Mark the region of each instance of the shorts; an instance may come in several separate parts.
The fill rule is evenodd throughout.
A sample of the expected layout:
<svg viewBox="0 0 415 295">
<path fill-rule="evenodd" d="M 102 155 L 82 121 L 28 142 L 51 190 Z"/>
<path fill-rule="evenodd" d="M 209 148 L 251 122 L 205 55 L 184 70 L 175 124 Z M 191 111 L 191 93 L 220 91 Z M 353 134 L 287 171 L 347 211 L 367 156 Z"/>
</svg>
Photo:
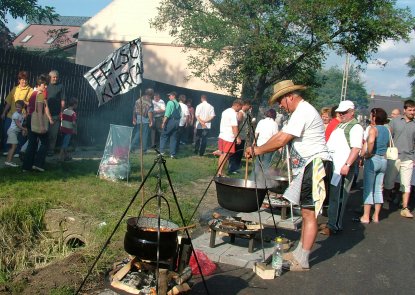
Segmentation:
<svg viewBox="0 0 415 295">
<path fill-rule="evenodd" d="M 218 140 L 218 149 L 223 153 L 231 154 L 235 153 L 235 146 L 234 142 L 229 142 L 224 140 L 220 138 Z"/>
<path fill-rule="evenodd" d="M 7 132 L 7 136 L 8 136 L 7 140 L 7 144 L 18 144 L 18 134 L 19 132 L 15 129 L 13 129 L 9 128 Z"/>
<path fill-rule="evenodd" d="M 413 167 L 413 160 L 408 160 L 402 161 L 399 159 L 396 160 L 387 160 L 387 166 L 384 179 L 384 188 L 389 190 L 393 189 L 395 181 L 397 176 L 400 175 L 400 192 L 411 192 L 411 182 Z"/>
<path fill-rule="evenodd" d="M 314 203 L 312 195 L 313 179 L 313 162 L 310 162 L 305 168 L 300 195 L 300 206 L 303 208 L 314 209 Z M 328 201 L 330 184 L 333 171 L 333 163 L 330 161 L 325 161 L 324 159 L 323 163 L 326 174 L 324 178 L 325 187 L 326 191 L 326 199 Z"/>
<path fill-rule="evenodd" d="M 67 149 L 69 146 L 70 141 L 71 137 L 71 134 L 63 134 L 62 144 L 61 148 L 63 149 Z"/>
</svg>

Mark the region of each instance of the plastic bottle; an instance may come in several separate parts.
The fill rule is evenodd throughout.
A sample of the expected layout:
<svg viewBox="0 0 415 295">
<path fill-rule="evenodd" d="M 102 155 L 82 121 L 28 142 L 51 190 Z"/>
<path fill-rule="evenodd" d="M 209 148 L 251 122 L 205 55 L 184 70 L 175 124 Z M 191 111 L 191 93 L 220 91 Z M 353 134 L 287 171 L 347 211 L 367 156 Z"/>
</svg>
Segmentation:
<svg viewBox="0 0 415 295">
<path fill-rule="evenodd" d="M 276 276 L 280 276 L 282 272 L 283 260 L 283 241 L 281 237 L 277 237 L 275 240 L 276 245 L 272 256 L 272 266 L 275 270 L 275 274 Z"/>
</svg>

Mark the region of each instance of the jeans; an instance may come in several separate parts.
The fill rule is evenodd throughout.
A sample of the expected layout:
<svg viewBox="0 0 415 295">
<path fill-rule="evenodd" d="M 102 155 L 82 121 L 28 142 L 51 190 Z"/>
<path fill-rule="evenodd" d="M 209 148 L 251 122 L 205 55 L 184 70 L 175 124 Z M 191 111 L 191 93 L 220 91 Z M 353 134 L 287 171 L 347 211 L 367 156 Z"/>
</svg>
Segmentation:
<svg viewBox="0 0 415 295">
<path fill-rule="evenodd" d="M 28 127 L 28 146 L 26 150 L 23 165 L 23 170 L 31 170 L 32 166 L 36 166 L 40 168 L 44 168 L 45 162 L 48 146 L 48 133 L 41 134 L 33 132 Z M 38 149 L 38 139 L 40 142 L 40 146 Z M 30 120 L 30 115 L 29 118 Z"/>
<path fill-rule="evenodd" d="M 184 142 L 186 140 L 185 137 L 185 126 L 180 126 L 178 127 L 177 136 L 176 153 L 180 152 L 179 151 L 181 142 Z"/>
<path fill-rule="evenodd" d="M 148 141 L 150 134 L 150 128 L 148 123 L 143 123 L 142 126 L 142 146 L 143 152 L 146 152 L 148 147 Z M 134 135 L 132 140 L 131 149 L 138 148 L 136 149 L 140 149 L 140 125 L 142 124 L 137 124 L 134 129 Z"/>
<path fill-rule="evenodd" d="M 3 122 L 3 129 L 2 140 L 3 152 L 8 152 L 8 148 L 7 139 L 8 137 L 7 132 L 12 122 L 12 119 L 6 116 Z"/>
<path fill-rule="evenodd" d="M 343 217 L 345 212 L 348 199 L 354 176 L 354 166 L 352 165 L 347 176 L 343 176 L 342 178 L 336 186 L 330 185 L 329 197 L 328 218 L 328 226 L 331 230 L 336 231 L 343 229 Z"/>
<path fill-rule="evenodd" d="M 195 146 L 194 153 L 203 156 L 205 152 L 207 144 L 207 138 L 210 129 L 197 129 L 196 132 L 195 142 Z"/>
<path fill-rule="evenodd" d="M 160 153 L 164 153 L 164 151 L 167 145 L 167 143 L 170 139 L 170 152 L 171 156 L 175 156 L 176 154 L 177 142 L 177 134 L 179 126 L 179 120 L 177 119 L 169 118 L 160 137 Z"/>
<path fill-rule="evenodd" d="M 245 140 L 241 140 L 241 142 L 240 144 L 236 144 L 235 149 L 235 153 L 230 156 L 229 159 L 228 172 L 231 173 L 236 171 L 240 169 L 241 168 L 241 164 L 244 151 L 245 144 Z"/>
<path fill-rule="evenodd" d="M 387 161 L 383 156 L 375 155 L 374 156 L 366 160 L 364 166 L 364 185 L 363 196 L 364 204 L 383 204 L 383 199 L 382 188 L 384 176 L 386 171 Z"/>
</svg>

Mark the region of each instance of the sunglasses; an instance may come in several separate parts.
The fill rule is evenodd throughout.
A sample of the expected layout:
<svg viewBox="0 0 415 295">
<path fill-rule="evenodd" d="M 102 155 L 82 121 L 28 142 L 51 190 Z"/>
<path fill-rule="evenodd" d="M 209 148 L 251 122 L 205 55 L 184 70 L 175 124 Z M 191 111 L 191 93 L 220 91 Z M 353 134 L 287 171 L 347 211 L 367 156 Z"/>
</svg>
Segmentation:
<svg viewBox="0 0 415 295">
<path fill-rule="evenodd" d="M 347 111 L 341 112 L 338 113 L 341 115 L 346 115 L 348 113 L 348 109 Z"/>
</svg>

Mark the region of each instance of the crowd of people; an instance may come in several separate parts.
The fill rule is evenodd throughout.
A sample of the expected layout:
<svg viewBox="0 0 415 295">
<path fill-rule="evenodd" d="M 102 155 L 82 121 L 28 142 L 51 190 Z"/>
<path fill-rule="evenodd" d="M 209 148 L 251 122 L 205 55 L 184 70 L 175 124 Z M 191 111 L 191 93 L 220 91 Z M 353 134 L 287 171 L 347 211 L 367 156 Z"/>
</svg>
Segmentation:
<svg viewBox="0 0 415 295">
<path fill-rule="evenodd" d="M 45 171 L 45 160 L 46 156 L 53 156 L 55 152 L 58 135 L 61 134 L 62 139 L 62 143 L 60 147 L 59 160 L 64 161 L 72 160 L 68 148 L 72 135 L 76 133 L 76 118 L 77 98 L 72 98 L 67 100 L 63 84 L 59 83 L 59 74 L 56 70 L 52 70 L 48 75 L 41 75 L 37 77 L 34 89 L 28 83 L 28 73 L 25 71 L 19 71 L 17 78 L 18 84 L 12 89 L 5 99 L 5 103 L 1 115 L 3 131 L 2 137 L 3 147 L 3 153 L 6 157 L 5 166 L 14 167 L 20 167 L 13 159 L 19 157 L 23 160 L 22 171 L 28 171 L 35 170 L 41 172 Z"/>
<path fill-rule="evenodd" d="M 255 129 L 255 138 L 251 139 L 251 143 L 245 146 L 245 154 L 247 158 L 255 157 L 255 164 L 250 179 L 260 179 L 269 172 L 270 163 L 273 153 L 288 145 L 293 181 L 282 196 L 301 208 L 303 224 L 300 240 L 295 250 L 284 255 L 288 269 L 295 271 L 304 271 L 309 269 L 309 256 L 318 233 L 325 235 L 331 235 L 341 232 L 344 228 L 344 218 L 349 195 L 358 175 L 359 168 L 363 168 L 363 193 L 362 198 L 363 210 L 362 215 L 352 220 L 363 224 L 380 222 L 379 214 L 384 201 L 394 202 L 392 191 L 398 181 L 402 195 L 402 208 L 399 214 L 406 219 L 414 217 L 408 207 L 410 194 L 413 165 L 415 134 L 415 124 L 414 120 L 415 102 L 411 100 L 404 101 L 402 116 L 398 109 L 393 110 L 389 119 L 385 110 L 381 108 L 373 108 L 370 112 L 370 121 L 365 131 L 363 125 L 357 121 L 355 104 L 349 100 L 342 101 L 336 107 L 325 107 L 319 112 L 303 98 L 304 85 L 296 85 L 290 79 L 275 84 L 273 94 L 269 101 L 270 105 L 277 103 L 280 109 L 289 114 L 288 119 L 280 129 L 276 121 L 276 111 L 272 109 L 266 110 L 265 119 L 259 121 Z M 249 105 L 238 99 L 233 102 L 232 106 L 223 112 L 221 118 L 218 149 L 215 153 L 219 156 L 217 172 L 217 177 L 223 177 L 226 165 L 232 167 L 230 161 L 236 154 L 241 143 L 241 124 L 244 113 L 249 115 L 250 107 L 243 109 L 243 105 Z M 391 159 L 386 156 L 388 147 L 392 146 L 392 141 L 398 150 L 398 159 Z M 328 223 L 318 225 L 317 216 L 323 212 L 323 208 L 327 208 Z M 228 168 L 228 173 L 235 171 Z"/>
<path fill-rule="evenodd" d="M 201 95 L 200 102 L 195 109 L 192 105 L 192 100 L 182 93 L 179 97 L 175 91 L 167 93 L 168 99 L 167 103 L 162 100 L 159 93 L 155 93 L 153 89 L 149 88 L 145 90 L 144 95 L 136 100 L 133 112 L 133 124 L 135 128 L 131 146 L 131 150 L 142 150 L 145 154 L 150 147 L 154 147 L 159 148 L 160 153 L 164 155 L 168 151 L 171 159 L 176 159 L 181 145 L 186 144 L 194 144 L 194 153 L 203 157 L 206 149 L 211 123 L 215 116 L 214 107 L 208 103 L 206 94 Z M 139 139 L 142 135 L 142 140 Z"/>
</svg>

